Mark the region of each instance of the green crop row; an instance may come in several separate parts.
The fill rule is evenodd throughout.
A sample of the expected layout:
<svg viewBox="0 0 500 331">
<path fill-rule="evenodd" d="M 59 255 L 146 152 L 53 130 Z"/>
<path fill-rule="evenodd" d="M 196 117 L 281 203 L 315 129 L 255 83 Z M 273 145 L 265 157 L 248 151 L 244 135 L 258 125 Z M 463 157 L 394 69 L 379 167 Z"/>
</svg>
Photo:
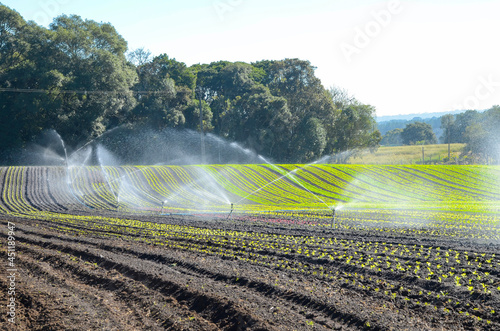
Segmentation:
<svg viewBox="0 0 500 331">
<path fill-rule="evenodd" d="M 148 166 L 48 168 L 46 181 L 38 178 L 37 185 L 30 184 L 34 175 L 41 176 L 44 172 L 35 172 L 33 167 L 9 167 L 2 170 L 1 194 L 3 205 L 2 209 L 18 212 L 31 212 L 46 208 L 47 198 L 41 204 L 36 190 L 46 191 L 52 198 L 52 202 L 64 205 L 82 205 L 96 209 L 109 209 L 124 208 L 150 211 L 159 210 L 163 207 L 170 210 L 191 210 L 196 209 L 208 211 L 226 210 L 232 202 L 241 211 L 253 211 L 281 208 L 303 209 L 320 208 L 328 210 L 334 207 L 347 206 L 354 208 L 382 208 L 421 209 L 445 211 L 500 213 L 500 169 L 496 167 L 462 166 L 377 166 L 355 165 L 314 165 L 230 165 L 176 166 Z"/>
</svg>

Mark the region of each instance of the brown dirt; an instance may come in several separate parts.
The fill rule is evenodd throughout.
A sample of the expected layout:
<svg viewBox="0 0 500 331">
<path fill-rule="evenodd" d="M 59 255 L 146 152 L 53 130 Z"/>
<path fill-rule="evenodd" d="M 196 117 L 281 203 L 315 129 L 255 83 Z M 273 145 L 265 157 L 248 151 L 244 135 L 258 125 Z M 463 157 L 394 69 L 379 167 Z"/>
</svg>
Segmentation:
<svg viewBox="0 0 500 331">
<path fill-rule="evenodd" d="M 500 320 L 496 315 L 489 316 L 485 307 L 500 307 L 498 294 L 473 297 L 460 289 L 431 280 L 423 280 L 388 271 L 374 272 L 344 263 L 335 263 L 290 252 L 286 254 L 271 243 L 245 261 L 245 249 L 238 250 L 230 243 L 223 245 L 209 237 L 203 239 L 173 238 L 179 247 L 161 245 L 163 238 L 134 236 L 125 229 L 117 239 L 91 229 L 83 232 L 77 227 L 69 227 L 61 231 L 57 222 L 16 219 L 17 263 L 19 274 L 16 285 L 16 295 L 18 300 L 16 324 L 13 328 L 2 313 L 1 322 L 9 330 L 138 330 L 142 329 L 205 330 L 222 330 L 391 329 L 397 330 L 406 329 L 455 329 L 459 330 L 480 329 L 498 329 Z M 177 219 L 169 219 L 175 223 L 190 221 L 197 228 L 243 230 L 261 234 L 293 235 L 297 240 L 318 235 L 318 230 L 298 229 L 266 226 L 258 223 L 219 222 L 210 220 Z M 407 238 L 379 237 L 375 234 L 344 231 L 321 234 L 339 240 L 384 242 L 413 244 Z M 310 264 L 311 271 L 321 267 L 344 276 L 332 280 L 316 274 L 285 268 L 279 265 L 293 266 Z M 426 247 L 438 246 L 444 249 L 459 248 L 459 241 L 427 242 Z M 497 246 L 471 245 L 467 247 L 470 251 L 499 251 Z M 205 252 L 181 248 L 195 243 L 207 247 Z M 0 291 L 0 302 L 4 308 L 7 301 L 7 291 Z M 438 293 L 446 293 L 454 302 L 436 299 Z M 368 286 L 398 294 L 393 297 L 378 291 L 368 290 Z M 0 259 L 7 261 L 6 246 L 2 245 Z M 1 222 L 2 233 L 6 234 L 7 222 Z M 480 317 L 482 321 L 466 316 L 466 312 Z M 415 304 L 416 300 L 430 303 L 426 306 Z M 6 278 L 2 277 L 2 287 L 7 288 Z M 498 278 L 498 271 L 494 268 L 490 270 Z M 443 314 L 443 307 L 451 310 Z M 481 310 L 473 310 L 480 304 Z M 415 294 L 402 293 L 409 290 Z"/>
</svg>

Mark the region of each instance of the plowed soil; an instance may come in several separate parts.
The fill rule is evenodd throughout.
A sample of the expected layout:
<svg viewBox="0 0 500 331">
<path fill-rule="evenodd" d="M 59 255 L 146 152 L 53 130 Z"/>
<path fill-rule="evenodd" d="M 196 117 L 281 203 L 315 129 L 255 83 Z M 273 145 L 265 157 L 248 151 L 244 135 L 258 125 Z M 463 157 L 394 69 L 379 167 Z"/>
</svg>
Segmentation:
<svg viewBox="0 0 500 331">
<path fill-rule="evenodd" d="M 215 253 L 217 244 L 206 237 L 206 253 L 181 248 L 189 239 L 176 239 L 180 248 L 152 244 L 147 239 L 131 235 L 126 229 L 119 236 L 107 237 L 106 233 L 95 231 L 82 232 L 76 228 L 58 231 L 59 225 L 48 221 L 36 221 L 11 218 L 16 227 L 18 280 L 16 286 L 17 301 L 15 326 L 7 322 L 5 312 L 0 320 L 5 330 L 220 330 L 309 330 L 354 329 L 431 330 L 454 329 L 458 330 L 487 329 L 496 330 L 500 326 L 498 316 L 485 310 L 485 300 L 489 310 L 499 309 L 500 305 L 498 293 L 475 297 L 460 288 L 383 271 L 371 271 L 344 263 L 333 263 L 293 253 L 284 254 L 270 244 L 267 249 L 258 252 L 247 262 L 240 258 Z M 199 228 L 252 232 L 256 234 L 292 235 L 299 239 L 320 235 L 316 229 L 264 226 L 258 223 L 219 222 L 210 220 L 171 218 L 162 222 L 180 223 L 189 222 Z M 342 240 L 421 244 L 421 240 L 404 237 L 382 237 L 369 233 L 322 231 L 321 236 Z M 280 267 L 280 263 L 290 266 L 299 263 L 312 265 L 346 276 L 332 279 L 313 273 L 308 273 Z M 427 239 L 425 246 L 449 249 L 464 248 L 464 244 L 457 241 L 435 241 Z M 471 252 L 498 252 L 498 246 L 467 243 L 466 248 Z M 0 294 L 2 308 L 7 304 L 7 294 L 4 289 Z M 401 297 L 398 287 L 415 294 Z M 3 244 L 0 258 L 7 262 L 6 248 Z M 7 223 L 2 220 L 2 233 L 6 235 Z M 444 292 L 451 302 L 438 299 Z M 7 280 L 2 276 L 2 288 L 8 288 Z M 489 272 L 498 275 L 498 269 L 494 266 Z M 276 262 L 268 264 L 259 262 L 266 259 Z M 398 295 L 393 296 L 384 294 L 387 290 Z M 479 303 L 482 310 L 473 310 Z M 368 287 L 381 289 L 376 292 Z M 428 304 L 416 304 L 419 300 Z M 471 318 L 472 313 L 480 318 Z"/>
</svg>

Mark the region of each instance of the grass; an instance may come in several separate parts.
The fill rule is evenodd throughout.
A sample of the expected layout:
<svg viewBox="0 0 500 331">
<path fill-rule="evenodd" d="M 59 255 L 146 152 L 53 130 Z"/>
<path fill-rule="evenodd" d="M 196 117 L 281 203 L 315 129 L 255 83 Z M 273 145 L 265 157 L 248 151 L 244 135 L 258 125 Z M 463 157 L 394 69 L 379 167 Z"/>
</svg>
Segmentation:
<svg viewBox="0 0 500 331">
<path fill-rule="evenodd" d="M 374 153 L 367 152 L 359 157 L 354 157 L 349 160 L 348 163 L 355 164 L 386 164 L 390 165 L 401 164 L 422 164 L 422 147 L 424 148 L 425 164 L 442 164 L 444 159 L 448 157 L 448 144 L 437 144 L 420 146 L 422 145 L 404 146 L 382 146 Z M 466 144 L 451 144 L 451 158 L 453 159 L 459 156 Z"/>
</svg>

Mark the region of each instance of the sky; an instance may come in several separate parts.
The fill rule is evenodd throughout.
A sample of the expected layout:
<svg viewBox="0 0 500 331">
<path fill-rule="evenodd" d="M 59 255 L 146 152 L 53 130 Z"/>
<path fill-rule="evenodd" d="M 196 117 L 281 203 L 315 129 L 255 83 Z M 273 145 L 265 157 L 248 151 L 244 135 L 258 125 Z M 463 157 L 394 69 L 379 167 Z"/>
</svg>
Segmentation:
<svg viewBox="0 0 500 331">
<path fill-rule="evenodd" d="M 128 43 L 129 49 L 145 48 L 155 56 L 164 53 L 188 65 L 222 60 L 250 62 L 296 58 L 310 61 L 326 89 L 335 86 L 346 90 L 360 101 L 375 107 L 377 116 L 382 116 L 473 109 L 487 109 L 494 105 L 500 105 L 500 44 L 498 40 L 500 4 L 499 0 L 390 0 L 383 1 L 365 0 L 295 0 L 118 0 L 0 0 L 1 3 L 19 12 L 25 20 L 31 20 L 47 28 L 55 16 L 76 14 L 83 18 L 112 24 Z"/>
</svg>

